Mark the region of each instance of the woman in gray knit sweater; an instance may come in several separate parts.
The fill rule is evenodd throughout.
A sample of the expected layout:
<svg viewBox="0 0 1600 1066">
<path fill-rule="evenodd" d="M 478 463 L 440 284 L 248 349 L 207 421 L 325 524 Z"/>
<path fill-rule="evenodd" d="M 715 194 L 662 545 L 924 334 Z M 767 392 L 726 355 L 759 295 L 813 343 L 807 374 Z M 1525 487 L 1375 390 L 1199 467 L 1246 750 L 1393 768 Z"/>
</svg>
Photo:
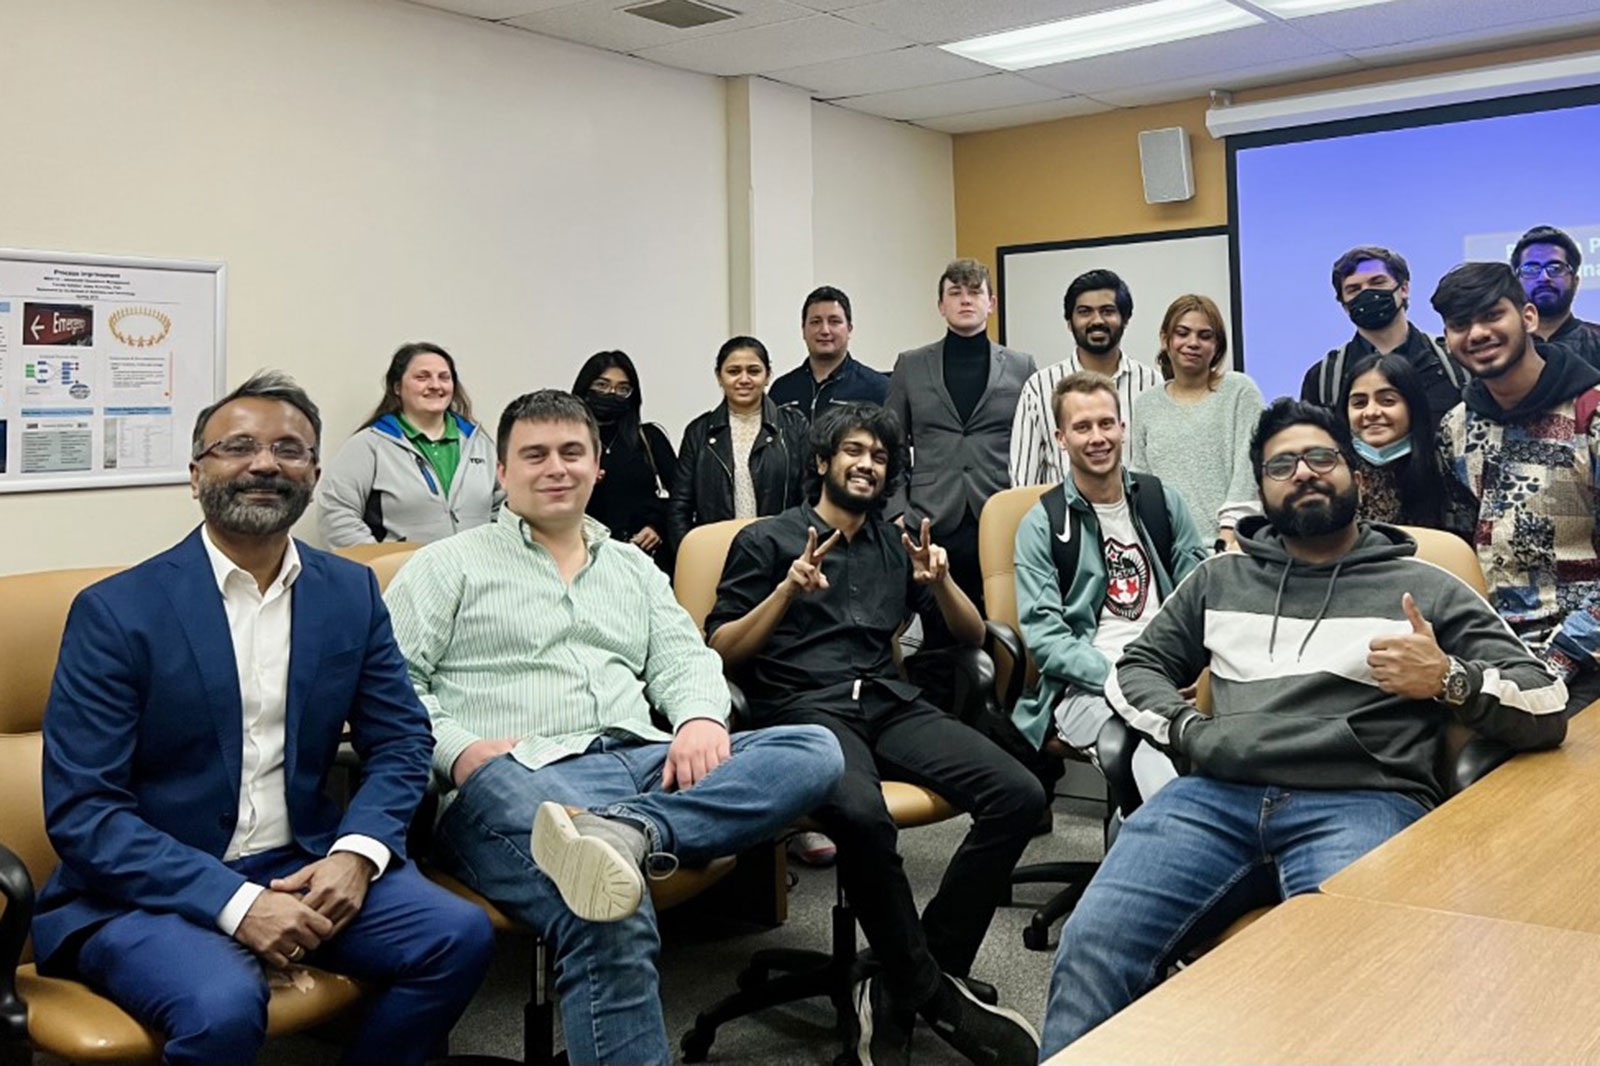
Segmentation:
<svg viewBox="0 0 1600 1066">
<path fill-rule="evenodd" d="M 1167 309 L 1160 331 L 1162 349 L 1156 360 L 1167 381 L 1163 388 L 1146 390 L 1135 399 L 1131 469 L 1153 474 L 1180 493 L 1204 539 L 1232 543 L 1237 520 L 1259 511 L 1256 483 L 1248 455 L 1249 439 L 1265 403 L 1259 389 L 1247 375 L 1226 369 L 1227 341 L 1225 322 L 1216 304 L 1204 295 L 1189 294 L 1178 297 Z"/>
</svg>

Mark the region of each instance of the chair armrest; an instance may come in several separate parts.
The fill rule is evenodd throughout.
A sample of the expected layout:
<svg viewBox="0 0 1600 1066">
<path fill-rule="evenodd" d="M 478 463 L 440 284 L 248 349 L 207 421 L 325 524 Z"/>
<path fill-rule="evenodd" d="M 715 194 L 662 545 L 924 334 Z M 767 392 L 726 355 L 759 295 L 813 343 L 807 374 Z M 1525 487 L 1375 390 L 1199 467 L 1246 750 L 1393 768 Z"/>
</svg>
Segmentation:
<svg viewBox="0 0 1600 1066">
<path fill-rule="evenodd" d="M 730 713 L 728 727 L 730 732 L 746 729 L 752 726 L 751 714 L 748 699 L 738 684 L 730 679 L 726 679 L 730 697 Z"/>
<path fill-rule="evenodd" d="M 992 707 L 995 679 L 994 662 L 982 648 L 961 646 L 949 649 L 948 654 L 952 661 L 952 687 L 950 712 L 966 724 L 976 726 Z"/>
<path fill-rule="evenodd" d="M 0 1044 L 27 1043 L 27 1005 L 16 993 L 15 975 L 24 944 L 28 936 L 34 911 L 35 895 L 33 883 L 26 867 L 19 857 L 4 845 L 0 845 L 0 892 L 5 898 L 5 909 L 0 915 Z"/>
<path fill-rule="evenodd" d="M 1141 800 L 1132 769 L 1133 754 L 1143 739 L 1121 717 L 1114 714 L 1103 725 L 1096 742 L 1096 756 L 1099 767 L 1107 782 L 1108 798 L 1126 819 L 1140 806 Z"/>
<path fill-rule="evenodd" d="M 1453 795 L 1467 788 L 1510 759 L 1515 753 L 1508 745 L 1482 736 L 1473 736 L 1460 750 L 1451 769 L 1453 780 L 1446 782 L 1447 794 Z"/>
<path fill-rule="evenodd" d="M 1016 629 L 1004 622 L 986 621 L 987 647 L 992 660 L 995 647 L 1004 651 L 1012 662 L 1005 691 L 996 694 L 1000 707 L 1009 712 L 1019 701 L 1026 683 L 1027 665 L 1027 652 L 1022 636 Z"/>
</svg>

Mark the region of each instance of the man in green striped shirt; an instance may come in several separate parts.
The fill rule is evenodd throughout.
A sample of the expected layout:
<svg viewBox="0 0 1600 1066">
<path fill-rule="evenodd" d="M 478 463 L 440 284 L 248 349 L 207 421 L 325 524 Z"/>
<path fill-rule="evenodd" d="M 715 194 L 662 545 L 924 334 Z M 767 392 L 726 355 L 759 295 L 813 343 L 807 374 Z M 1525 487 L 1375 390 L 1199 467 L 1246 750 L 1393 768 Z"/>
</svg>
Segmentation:
<svg viewBox="0 0 1600 1066">
<path fill-rule="evenodd" d="M 420 548 L 395 579 L 386 595 L 399 645 L 435 732 L 434 772 L 444 798 L 438 833 L 444 867 L 554 943 L 568 1057 L 572 1063 L 671 1063 L 654 966 L 659 940 L 643 872 L 701 863 L 766 841 L 830 793 L 843 767 L 833 735 L 813 725 L 728 734 L 729 699 L 720 664 L 650 558 L 584 514 L 598 474 L 598 429 L 585 404 L 566 393 L 546 389 L 514 400 L 499 421 L 499 476 L 507 498 L 495 522 Z M 652 708 L 665 719 L 670 732 L 652 722 Z"/>
</svg>

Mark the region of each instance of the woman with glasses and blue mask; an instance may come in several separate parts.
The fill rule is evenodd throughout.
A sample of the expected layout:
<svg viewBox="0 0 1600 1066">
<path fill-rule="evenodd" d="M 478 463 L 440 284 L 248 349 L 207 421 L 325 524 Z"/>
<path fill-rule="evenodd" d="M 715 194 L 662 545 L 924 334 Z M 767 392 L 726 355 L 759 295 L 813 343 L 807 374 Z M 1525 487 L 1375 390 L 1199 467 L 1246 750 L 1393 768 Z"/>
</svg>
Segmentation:
<svg viewBox="0 0 1600 1066">
<path fill-rule="evenodd" d="M 1355 363 L 1338 406 L 1348 419 L 1357 460 L 1353 473 L 1360 493 L 1358 519 L 1447 530 L 1471 543 L 1479 505 L 1462 483 L 1447 471 L 1437 441 L 1437 417 L 1429 410 L 1426 386 L 1410 361 L 1396 354 L 1371 355 Z"/>
<path fill-rule="evenodd" d="M 428 543 L 489 522 L 502 497 L 496 479 L 496 449 L 491 436 L 472 420 L 471 403 L 459 379 L 453 357 L 437 344 L 419 342 L 402 345 L 391 357 L 380 402 L 324 470 L 317 491 L 319 529 L 329 545 L 335 548 L 390 541 Z"/>
<path fill-rule="evenodd" d="M 588 405 L 599 426 L 601 438 L 601 476 L 590 499 L 586 513 L 608 527 L 612 539 L 631 543 L 652 556 L 665 574 L 672 575 L 674 554 L 670 540 L 668 505 L 677 463 L 672 444 L 661 426 L 642 421 L 642 398 L 636 366 L 625 352 L 614 350 L 599 352 L 589 358 L 578 372 L 572 392 Z"/>
</svg>

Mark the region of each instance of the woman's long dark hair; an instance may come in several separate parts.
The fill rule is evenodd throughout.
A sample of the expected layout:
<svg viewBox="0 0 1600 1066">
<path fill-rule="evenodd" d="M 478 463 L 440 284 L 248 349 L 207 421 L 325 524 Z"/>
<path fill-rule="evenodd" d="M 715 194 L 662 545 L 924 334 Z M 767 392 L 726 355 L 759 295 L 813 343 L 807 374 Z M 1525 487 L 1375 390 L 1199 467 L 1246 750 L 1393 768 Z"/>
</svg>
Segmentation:
<svg viewBox="0 0 1600 1066">
<path fill-rule="evenodd" d="M 471 403 L 461 382 L 453 357 L 440 346 L 426 342 L 411 342 L 397 349 L 385 374 L 383 395 L 379 403 L 359 428 L 369 427 L 385 415 L 402 413 L 402 406 L 398 393 L 398 388 L 413 359 L 420 354 L 431 354 L 439 356 L 445 361 L 452 377 L 453 391 L 449 410 L 468 421 L 472 421 Z"/>
<path fill-rule="evenodd" d="M 1350 396 L 1355 379 L 1375 369 L 1401 396 L 1407 407 L 1410 424 L 1411 452 L 1393 463 L 1400 501 L 1402 524 L 1444 529 L 1447 494 L 1446 474 L 1439 454 L 1437 436 L 1424 383 L 1408 360 L 1396 354 L 1381 355 L 1375 353 L 1357 361 L 1347 376 L 1340 394 L 1338 412 L 1348 422 Z M 1351 425 L 1351 438 L 1359 437 L 1356 427 Z"/>
<path fill-rule="evenodd" d="M 640 433 L 642 397 L 637 370 L 629 356 L 621 350 L 595 352 L 580 368 L 573 386 L 573 394 L 587 402 L 591 386 L 605 371 L 614 367 L 623 370 L 633 390 L 624 411 L 615 422 L 610 445 L 620 456 L 640 446 Z"/>
</svg>

